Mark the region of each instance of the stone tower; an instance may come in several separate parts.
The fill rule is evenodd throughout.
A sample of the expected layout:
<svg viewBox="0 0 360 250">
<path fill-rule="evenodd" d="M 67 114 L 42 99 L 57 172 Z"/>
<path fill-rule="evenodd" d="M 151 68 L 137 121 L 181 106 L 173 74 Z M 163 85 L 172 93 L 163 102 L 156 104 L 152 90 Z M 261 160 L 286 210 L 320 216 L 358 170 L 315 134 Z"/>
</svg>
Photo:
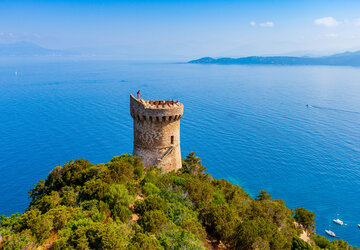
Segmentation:
<svg viewBox="0 0 360 250">
<path fill-rule="evenodd" d="M 180 141 L 180 120 L 183 114 L 183 104 L 172 101 L 164 101 L 160 100 L 156 101 L 147 101 L 140 98 L 136 98 L 132 95 L 130 95 L 130 113 L 133 119 L 134 133 L 134 138 L 133 155 L 140 157 L 143 162 L 144 166 L 156 166 L 160 168 L 165 172 L 177 170 L 182 166 L 181 160 Z"/>
</svg>

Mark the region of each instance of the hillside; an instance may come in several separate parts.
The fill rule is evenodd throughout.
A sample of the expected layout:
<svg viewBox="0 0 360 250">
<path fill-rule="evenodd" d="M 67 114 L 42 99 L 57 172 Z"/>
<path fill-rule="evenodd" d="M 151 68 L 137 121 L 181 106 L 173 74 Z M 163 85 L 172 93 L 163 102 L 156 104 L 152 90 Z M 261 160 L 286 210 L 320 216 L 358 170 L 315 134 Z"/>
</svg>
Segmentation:
<svg viewBox="0 0 360 250">
<path fill-rule="evenodd" d="M 316 249 L 358 249 L 341 240 L 330 241 L 314 233 L 314 214 L 303 208 L 292 210 L 286 207 L 283 200 L 273 199 L 264 191 L 260 191 L 256 199 L 252 199 L 242 188 L 223 179 L 215 179 L 206 173 L 200 159 L 191 152 L 183 161 L 183 167 L 176 173 L 163 173 L 157 168 L 144 168 L 139 158 L 127 154 L 115 157 L 108 163 L 95 165 L 84 159 L 79 159 L 54 168 L 45 180 L 40 180 L 28 194 L 32 200 L 25 213 L 0 218 L 0 248 L 5 249 L 178 249 Z M 309 244 L 299 238 L 308 238 Z"/>
<path fill-rule="evenodd" d="M 346 52 L 344 53 L 321 57 L 301 57 L 279 56 L 275 56 L 265 57 L 255 56 L 236 58 L 219 58 L 217 59 L 209 57 L 205 57 L 198 59 L 190 61 L 187 63 L 200 64 L 236 64 L 245 65 L 249 64 L 278 65 L 322 65 L 345 66 L 360 66 L 360 50 L 355 52 Z"/>
<path fill-rule="evenodd" d="M 22 41 L 23 42 L 19 42 L 7 44 L 0 44 L 0 57 L 22 57 L 53 56 L 54 56 L 74 55 L 78 53 L 73 52 L 58 50 L 56 50 L 44 48 L 36 44 Z"/>
</svg>

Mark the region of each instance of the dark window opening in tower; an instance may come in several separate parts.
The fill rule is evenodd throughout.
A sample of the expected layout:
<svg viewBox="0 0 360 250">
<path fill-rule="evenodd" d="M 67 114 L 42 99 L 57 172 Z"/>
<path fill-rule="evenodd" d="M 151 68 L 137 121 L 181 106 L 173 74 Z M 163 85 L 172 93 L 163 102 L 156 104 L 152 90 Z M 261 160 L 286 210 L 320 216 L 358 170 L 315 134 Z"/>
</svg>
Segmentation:
<svg viewBox="0 0 360 250">
<path fill-rule="evenodd" d="M 171 144 L 174 144 L 174 136 L 171 136 Z"/>
</svg>

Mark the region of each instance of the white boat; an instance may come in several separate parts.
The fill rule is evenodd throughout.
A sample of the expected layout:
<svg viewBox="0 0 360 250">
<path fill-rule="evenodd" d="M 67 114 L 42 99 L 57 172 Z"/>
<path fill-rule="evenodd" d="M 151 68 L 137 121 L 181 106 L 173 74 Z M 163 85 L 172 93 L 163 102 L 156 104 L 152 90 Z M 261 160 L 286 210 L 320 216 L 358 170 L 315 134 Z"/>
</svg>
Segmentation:
<svg viewBox="0 0 360 250">
<path fill-rule="evenodd" d="M 339 219 L 334 219 L 333 222 L 340 225 L 343 225 L 343 221 L 342 221 Z"/>
<path fill-rule="evenodd" d="M 335 237 L 336 235 L 333 231 L 329 230 L 325 230 L 326 234 L 327 234 L 332 237 Z"/>
<path fill-rule="evenodd" d="M 360 228 L 360 224 L 358 224 L 359 229 Z"/>
</svg>

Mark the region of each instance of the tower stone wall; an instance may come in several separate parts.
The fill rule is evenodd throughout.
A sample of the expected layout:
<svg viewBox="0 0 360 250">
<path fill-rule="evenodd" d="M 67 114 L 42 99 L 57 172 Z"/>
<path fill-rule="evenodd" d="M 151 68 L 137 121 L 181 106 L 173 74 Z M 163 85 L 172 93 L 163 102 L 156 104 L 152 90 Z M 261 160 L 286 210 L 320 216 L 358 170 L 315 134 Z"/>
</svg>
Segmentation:
<svg viewBox="0 0 360 250">
<path fill-rule="evenodd" d="M 180 133 L 180 120 L 183 114 L 183 104 L 172 101 L 164 101 L 160 100 L 156 101 L 148 101 L 140 98 L 136 98 L 132 95 L 130 95 L 130 113 L 133 119 L 134 133 L 133 155 L 140 157 L 145 166 L 156 166 L 162 169 L 164 172 L 175 171 L 181 168 Z"/>
</svg>

